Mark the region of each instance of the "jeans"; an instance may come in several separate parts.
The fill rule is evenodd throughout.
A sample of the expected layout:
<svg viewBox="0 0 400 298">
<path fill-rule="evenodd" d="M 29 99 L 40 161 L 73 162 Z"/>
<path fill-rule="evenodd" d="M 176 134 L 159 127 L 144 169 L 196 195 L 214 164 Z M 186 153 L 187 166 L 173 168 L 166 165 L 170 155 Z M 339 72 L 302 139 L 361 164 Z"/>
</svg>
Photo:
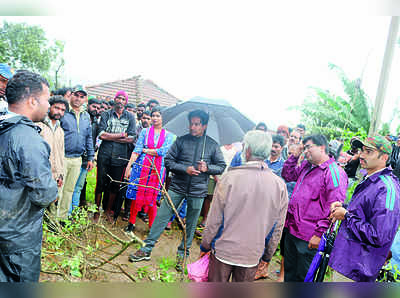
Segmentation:
<svg viewBox="0 0 400 298">
<path fill-rule="evenodd" d="M 168 193 L 176 209 L 180 205 L 183 199 L 187 199 L 186 233 L 187 238 L 186 245 L 187 245 L 186 254 L 189 257 L 189 250 L 191 246 L 194 235 L 195 230 L 197 223 L 201 210 L 204 198 L 200 197 L 195 197 L 187 196 L 184 194 L 177 193 L 169 189 Z M 162 202 L 148 236 L 146 240 L 144 241 L 146 245 L 141 249 L 147 253 L 151 253 L 152 249 L 164 230 L 171 218 L 174 213 L 166 198 Z M 183 238 L 178 248 L 177 253 L 180 257 L 184 257 L 184 240 Z"/>
<path fill-rule="evenodd" d="M 72 201 L 71 205 L 69 209 L 69 215 L 71 215 L 72 211 L 79 206 L 80 200 L 81 191 L 84 185 L 86 178 L 88 172 L 86 168 L 82 168 L 81 166 L 80 173 L 80 174 L 76 183 L 72 197 Z"/>
</svg>

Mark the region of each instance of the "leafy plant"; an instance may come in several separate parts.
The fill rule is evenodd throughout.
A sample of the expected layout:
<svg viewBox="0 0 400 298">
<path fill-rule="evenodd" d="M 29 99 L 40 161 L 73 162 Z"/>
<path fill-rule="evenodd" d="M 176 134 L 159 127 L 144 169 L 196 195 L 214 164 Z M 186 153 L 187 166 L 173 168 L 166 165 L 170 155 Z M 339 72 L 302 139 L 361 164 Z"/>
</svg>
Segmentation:
<svg viewBox="0 0 400 298">
<path fill-rule="evenodd" d="M 149 276 L 149 266 L 144 266 L 137 269 L 137 274 L 140 279 L 143 279 Z"/>
<path fill-rule="evenodd" d="M 159 268 L 162 270 L 168 271 L 176 265 L 176 261 L 170 258 L 162 257 L 160 264 L 159 263 Z"/>
<path fill-rule="evenodd" d="M 160 279 L 161 281 L 169 283 L 177 281 L 176 280 L 177 274 L 173 272 L 168 272 L 162 271 L 160 275 Z"/>
<path fill-rule="evenodd" d="M 104 226 L 91 223 L 88 216 L 88 211 L 83 208 L 77 208 L 69 219 L 62 222 L 61 224 L 49 214 L 45 213 L 45 220 L 43 226 L 42 272 L 62 276 L 65 280 L 91 278 L 97 274 L 95 272 L 97 269 L 109 272 L 109 270 L 102 267 L 107 263 L 120 271 L 112 271 L 112 273 L 118 273 L 123 274 L 133 281 L 137 280 L 119 264 L 112 261 L 123 253 L 132 244 L 137 241 L 143 245 L 143 241 L 136 237 L 129 241 L 125 241 L 119 238 Z M 115 246 L 116 244 L 120 246 L 119 250 L 110 254 L 104 250 Z M 97 211 L 97 206 L 89 206 L 88 210 Z"/>
<path fill-rule="evenodd" d="M 311 96 L 305 100 L 303 104 L 297 108 L 302 114 L 302 119 L 310 129 L 311 133 L 320 133 L 332 137 L 339 137 L 347 130 L 357 132 L 361 129 L 368 131 L 370 125 L 371 111 L 371 106 L 369 98 L 361 88 L 359 79 L 352 80 L 348 78 L 341 68 L 333 64 L 329 64 L 329 68 L 335 71 L 342 83 L 343 90 L 346 94 L 345 98 L 334 94 L 328 90 L 316 87 L 311 88 L 312 92 Z"/>
<path fill-rule="evenodd" d="M 385 265 L 383 267 L 380 271 L 379 275 L 377 279 L 378 282 L 396 282 L 396 283 L 400 282 L 400 271 L 397 265 L 392 265 L 391 261 L 390 261 Z"/>
<path fill-rule="evenodd" d="M 72 276 L 80 278 L 82 277 L 81 270 L 81 264 L 83 256 L 82 252 L 80 251 L 78 251 L 77 255 L 76 255 L 71 258 L 64 259 L 61 264 L 61 267 L 67 270 L 68 273 Z"/>
<path fill-rule="evenodd" d="M 161 261 L 159 265 L 159 270 L 157 270 L 155 274 L 156 279 L 161 281 L 164 282 L 175 282 L 177 278 L 177 273 L 175 272 L 170 272 L 169 270 L 173 269 L 177 262 L 170 258 L 162 257 Z"/>
<path fill-rule="evenodd" d="M 350 142 L 353 137 L 357 137 L 362 140 L 366 138 L 367 136 L 367 132 L 362 128 L 361 128 L 356 131 L 352 131 L 348 129 L 343 130 L 341 135 L 340 138 L 341 139 L 343 140 L 343 146 L 342 151 L 347 151 L 351 149 L 351 147 Z"/>
</svg>

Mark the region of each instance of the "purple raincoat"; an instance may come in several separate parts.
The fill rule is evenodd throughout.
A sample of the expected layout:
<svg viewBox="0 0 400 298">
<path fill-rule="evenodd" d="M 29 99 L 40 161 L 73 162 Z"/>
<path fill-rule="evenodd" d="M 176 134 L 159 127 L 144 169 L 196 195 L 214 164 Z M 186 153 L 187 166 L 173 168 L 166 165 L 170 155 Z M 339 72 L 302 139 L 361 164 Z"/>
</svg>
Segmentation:
<svg viewBox="0 0 400 298">
<path fill-rule="evenodd" d="M 344 202 L 348 183 L 346 174 L 343 169 L 338 166 L 333 158 L 318 166 L 314 166 L 305 159 L 300 166 L 297 166 L 298 158 L 291 156 L 284 164 L 282 171 L 282 177 L 288 182 L 297 181 L 289 203 L 285 227 L 287 227 L 292 235 L 307 242 L 311 239 L 313 235 L 320 237 L 329 227 L 330 204 L 336 201 Z"/>
<path fill-rule="evenodd" d="M 400 194 L 400 188 L 397 177 L 392 174 L 391 168 L 385 168 L 384 170 L 374 174 L 358 185 L 355 190 L 348 208 L 348 212 L 342 222 L 334 245 L 329 264 L 334 270 L 355 281 L 368 282 L 374 282 L 389 253 L 393 241 L 400 222 L 400 208 L 399 204 Z"/>
</svg>

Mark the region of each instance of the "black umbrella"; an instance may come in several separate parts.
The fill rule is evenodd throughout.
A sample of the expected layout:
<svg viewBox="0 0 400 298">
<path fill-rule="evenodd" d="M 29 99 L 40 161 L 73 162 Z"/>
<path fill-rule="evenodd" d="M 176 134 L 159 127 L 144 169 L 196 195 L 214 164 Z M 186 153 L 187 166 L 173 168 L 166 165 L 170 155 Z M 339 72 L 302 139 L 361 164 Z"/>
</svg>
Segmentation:
<svg viewBox="0 0 400 298">
<path fill-rule="evenodd" d="M 325 249 L 323 252 L 321 265 L 320 266 L 315 279 L 315 282 L 323 282 L 327 269 L 330 257 L 333 247 L 336 236 L 336 232 L 331 232 L 327 234 L 326 240 Z"/>
<path fill-rule="evenodd" d="M 240 142 L 246 132 L 254 128 L 255 124 L 233 107 L 227 101 L 208 99 L 200 97 L 196 97 L 194 98 L 163 111 L 163 127 L 175 134 L 179 136 L 189 133 L 188 114 L 195 109 L 199 109 L 203 110 L 209 114 L 209 121 L 207 129 L 207 134 L 221 145 L 231 144 L 236 142 Z"/>
<path fill-rule="evenodd" d="M 337 234 L 338 221 L 336 221 L 335 224 L 331 224 L 326 233 L 323 234 L 318 250 L 310 266 L 309 270 L 305 279 L 305 282 L 323 282 L 326 272 L 336 236 Z"/>
</svg>

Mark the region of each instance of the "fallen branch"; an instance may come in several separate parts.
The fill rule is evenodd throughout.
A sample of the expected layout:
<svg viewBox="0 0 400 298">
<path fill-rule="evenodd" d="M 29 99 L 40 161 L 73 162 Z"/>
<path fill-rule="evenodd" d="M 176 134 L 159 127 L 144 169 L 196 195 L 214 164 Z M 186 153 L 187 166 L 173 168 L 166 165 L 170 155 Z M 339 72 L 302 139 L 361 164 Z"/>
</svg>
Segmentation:
<svg viewBox="0 0 400 298">
<path fill-rule="evenodd" d="M 117 264 L 113 263 L 109 260 L 107 260 L 107 259 L 100 256 L 98 257 L 104 260 L 104 264 L 103 265 L 107 263 L 118 268 L 118 269 L 132 281 L 135 282 L 137 281 L 133 276 L 124 270 L 120 264 Z M 99 267 L 99 266 L 95 268 L 92 269 L 98 269 Z"/>
<path fill-rule="evenodd" d="M 49 271 L 41 269 L 40 272 L 43 273 L 53 275 L 57 275 L 62 276 L 64 280 L 69 281 L 71 281 L 64 273 L 56 271 Z"/>
<path fill-rule="evenodd" d="M 165 195 L 169 204 L 182 227 L 183 236 L 184 244 L 184 249 L 183 266 L 181 274 L 181 280 L 183 280 L 185 275 L 185 271 L 187 258 L 186 254 L 187 246 L 186 240 L 187 238 L 186 229 L 186 225 L 183 221 L 174 205 L 172 200 L 169 195 L 165 187 L 164 183 L 162 183 L 161 177 L 157 169 L 154 164 L 154 160 L 151 160 L 153 167 L 155 170 L 157 174 L 159 181 L 159 182 L 162 187 L 163 196 L 164 195 Z"/>
<path fill-rule="evenodd" d="M 93 226 L 102 230 L 107 234 L 113 238 L 114 239 L 121 244 L 126 244 L 126 241 L 123 240 L 118 237 L 109 231 L 108 231 L 106 227 L 103 226 L 105 225 L 93 224 Z"/>
<path fill-rule="evenodd" d="M 129 182 L 122 181 L 116 180 L 114 180 L 111 176 L 107 174 L 107 175 L 109 178 L 111 182 L 115 182 L 116 183 L 129 185 L 138 186 L 142 187 L 147 188 L 153 189 L 157 191 L 162 191 L 162 189 L 157 188 L 150 186 L 140 184 Z"/>
<path fill-rule="evenodd" d="M 131 241 L 124 245 L 123 246 L 118 252 L 109 258 L 107 259 L 104 258 L 106 261 L 103 262 L 97 266 L 92 268 L 92 269 L 96 269 L 102 266 L 107 262 L 109 262 L 113 260 L 122 254 L 126 249 L 130 247 L 130 245 L 136 242 L 135 238 L 134 240 Z"/>
<path fill-rule="evenodd" d="M 141 187 L 150 188 L 154 189 L 158 191 L 161 191 L 164 197 L 166 197 L 167 201 L 169 204 L 175 215 L 182 227 L 184 246 L 183 268 L 181 275 L 181 279 L 183 280 L 184 278 L 187 258 L 186 254 L 187 246 L 186 240 L 187 240 L 186 228 L 186 224 L 183 221 L 174 205 L 172 200 L 169 195 L 162 180 L 159 172 L 154 163 L 154 159 L 147 158 L 151 161 L 152 165 L 151 167 L 150 167 L 134 162 L 134 164 L 150 168 L 152 170 L 154 169 L 157 175 L 159 182 L 160 185 L 162 189 L 155 188 L 151 186 L 137 184 L 130 182 L 126 182 L 113 180 L 109 175 L 109 177 L 112 182 L 122 183 L 123 184 L 136 185 Z M 124 159 L 122 160 L 127 160 L 128 162 L 131 160 Z"/>
</svg>

